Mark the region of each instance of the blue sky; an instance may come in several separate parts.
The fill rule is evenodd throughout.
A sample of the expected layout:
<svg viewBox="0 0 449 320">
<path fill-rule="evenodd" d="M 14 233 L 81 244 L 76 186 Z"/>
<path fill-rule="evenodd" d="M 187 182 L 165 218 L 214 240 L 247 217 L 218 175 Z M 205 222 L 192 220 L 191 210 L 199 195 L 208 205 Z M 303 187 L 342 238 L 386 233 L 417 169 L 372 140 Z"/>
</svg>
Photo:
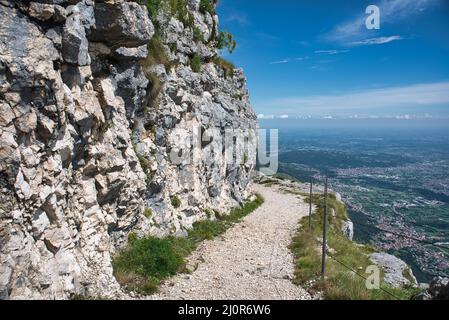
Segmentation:
<svg viewBox="0 0 449 320">
<path fill-rule="evenodd" d="M 220 29 L 229 31 L 236 37 L 238 44 L 236 51 L 230 55 L 224 53 L 225 57 L 244 69 L 248 80 L 252 105 L 257 113 L 266 115 L 313 116 L 333 115 L 338 116 L 367 115 L 374 116 L 414 114 L 423 115 L 449 116 L 449 0 L 382 0 L 358 1 L 336 0 L 329 1 L 269 0 L 221 0 L 218 9 L 220 20 Z M 366 7 L 372 4 L 380 8 L 380 30 L 369 30 L 365 28 Z"/>
</svg>

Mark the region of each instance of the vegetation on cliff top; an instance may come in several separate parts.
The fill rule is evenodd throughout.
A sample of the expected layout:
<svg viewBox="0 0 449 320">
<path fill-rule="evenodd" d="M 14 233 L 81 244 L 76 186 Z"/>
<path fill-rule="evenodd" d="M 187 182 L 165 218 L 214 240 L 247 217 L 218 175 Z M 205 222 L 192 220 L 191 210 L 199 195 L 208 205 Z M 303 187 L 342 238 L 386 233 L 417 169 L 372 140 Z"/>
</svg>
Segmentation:
<svg viewBox="0 0 449 320">
<path fill-rule="evenodd" d="M 255 200 L 247 202 L 240 207 L 235 208 L 227 215 L 217 215 L 216 220 L 205 220 L 194 223 L 192 229 L 188 230 L 187 237 L 178 237 L 170 236 L 161 239 L 152 236 L 148 236 L 140 239 L 134 234 L 130 234 L 128 240 L 128 247 L 121 251 L 113 260 L 114 275 L 119 283 L 127 290 L 145 294 L 150 294 L 156 291 L 161 281 L 174 275 L 178 272 L 184 272 L 188 271 L 186 267 L 186 257 L 195 250 L 200 242 L 204 240 L 209 240 L 217 236 L 222 234 L 229 228 L 261 205 L 264 200 L 258 193 Z"/>
<path fill-rule="evenodd" d="M 409 299 L 417 290 L 411 287 L 399 288 L 393 288 L 384 283 L 381 276 L 381 289 L 367 289 L 363 278 L 348 270 L 347 266 L 362 276 L 368 266 L 373 265 L 369 258 L 369 254 L 375 252 L 375 248 L 365 245 L 361 245 L 346 238 L 341 231 L 341 221 L 347 219 L 347 213 L 345 205 L 332 194 L 328 196 L 329 220 L 327 238 L 328 250 L 332 257 L 328 255 L 326 261 L 326 275 L 324 279 L 321 278 L 321 245 L 324 211 L 324 196 L 322 194 L 311 197 L 316 209 L 312 217 L 311 230 L 308 226 L 308 217 L 304 217 L 300 222 L 300 226 L 292 241 L 290 248 L 294 254 L 295 262 L 295 283 L 307 287 L 311 292 L 318 291 L 323 293 L 326 299 L 376 300 Z M 310 201 L 307 195 L 301 194 L 306 197 L 306 202 Z M 333 209 L 334 215 L 330 214 Z"/>
<path fill-rule="evenodd" d="M 158 64 L 163 64 L 168 73 L 177 62 L 171 60 L 164 44 L 161 38 L 161 32 L 157 17 L 158 13 L 162 10 L 170 16 L 174 17 L 183 23 L 184 27 L 192 30 L 193 38 L 195 42 L 205 43 L 204 35 L 201 31 L 195 24 L 195 20 L 192 14 L 189 10 L 187 0 L 139 0 L 138 2 L 142 4 L 146 4 L 150 17 L 155 27 L 155 34 L 148 44 L 148 56 L 142 63 L 146 76 L 150 80 L 149 88 L 148 101 L 147 105 L 143 107 L 144 114 L 150 109 L 156 109 L 158 104 L 158 97 L 163 88 L 163 84 L 157 76 L 151 71 L 151 67 Z M 214 22 L 210 37 L 207 44 L 220 50 L 227 49 L 231 54 L 235 49 L 237 44 L 235 39 L 229 32 L 223 31 L 218 32 L 215 20 Z M 211 61 L 224 71 L 225 77 L 232 76 L 234 68 L 233 64 L 218 56 Z M 213 16 L 216 14 L 214 2 L 210 0 L 201 0 L 199 6 L 199 11 L 203 14 L 208 13 Z M 203 61 L 199 55 L 196 53 L 189 58 L 189 64 L 193 72 L 200 72 Z M 169 45 L 169 49 L 174 53 L 177 49 L 176 43 L 174 43 Z"/>
</svg>

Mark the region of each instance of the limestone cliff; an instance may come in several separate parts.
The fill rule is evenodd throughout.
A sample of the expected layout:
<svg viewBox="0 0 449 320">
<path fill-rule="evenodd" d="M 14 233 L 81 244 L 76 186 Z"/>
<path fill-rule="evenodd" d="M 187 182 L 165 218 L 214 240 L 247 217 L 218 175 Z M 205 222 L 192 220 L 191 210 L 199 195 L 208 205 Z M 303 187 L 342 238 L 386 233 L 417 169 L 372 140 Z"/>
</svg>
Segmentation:
<svg viewBox="0 0 449 320">
<path fill-rule="evenodd" d="M 129 233 L 162 235 L 168 233 L 182 235 L 195 221 L 206 218 L 211 209 L 225 212 L 245 199 L 253 165 L 256 141 L 256 118 L 250 106 L 243 71 L 222 64 L 217 57 L 218 18 L 213 11 L 202 8 L 199 0 L 179 0 L 177 9 L 162 6 L 152 13 L 138 1 L 100 0 L 0 0 L 0 298 L 29 298 L 64 299 L 79 294 L 116 296 L 120 289 L 112 274 L 111 256 L 125 244 Z M 228 142 L 246 158 L 240 164 L 223 156 Z M 235 138 L 228 141 L 222 137 L 227 129 L 243 132 L 245 147 L 237 147 Z M 209 138 L 198 140 L 205 133 Z"/>
</svg>

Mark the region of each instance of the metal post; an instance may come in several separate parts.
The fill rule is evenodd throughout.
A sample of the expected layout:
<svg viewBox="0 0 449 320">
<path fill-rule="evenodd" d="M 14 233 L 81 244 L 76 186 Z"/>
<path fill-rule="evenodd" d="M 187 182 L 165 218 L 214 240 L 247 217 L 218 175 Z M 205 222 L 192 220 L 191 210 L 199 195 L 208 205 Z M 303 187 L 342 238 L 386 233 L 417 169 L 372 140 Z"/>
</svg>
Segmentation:
<svg viewBox="0 0 449 320">
<path fill-rule="evenodd" d="M 309 229 L 311 229 L 311 221 L 312 205 L 312 199 L 313 193 L 312 195 L 313 181 L 311 177 L 310 179 L 310 186 L 309 203 Z"/>
<path fill-rule="evenodd" d="M 322 250 L 322 266 L 321 273 L 323 278 L 325 274 L 325 269 L 326 249 L 326 241 L 327 225 L 328 205 L 327 207 L 328 187 L 328 179 L 326 175 L 325 181 L 324 200 L 324 212 L 323 229 Z"/>
</svg>

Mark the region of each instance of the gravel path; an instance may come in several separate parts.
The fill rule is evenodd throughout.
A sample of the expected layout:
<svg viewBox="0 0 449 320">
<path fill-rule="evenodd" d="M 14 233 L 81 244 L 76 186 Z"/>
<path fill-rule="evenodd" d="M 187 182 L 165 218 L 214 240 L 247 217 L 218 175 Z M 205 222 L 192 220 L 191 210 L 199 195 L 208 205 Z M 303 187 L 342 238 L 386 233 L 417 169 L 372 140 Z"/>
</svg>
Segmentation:
<svg viewBox="0 0 449 320">
<path fill-rule="evenodd" d="M 294 195 L 281 193 L 274 187 L 269 188 L 255 184 L 253 190 L 262 194 L 265 200 L 264 204 L 229 230 L 222 236 L 210 241 L 204 241 L 189 259 L 189 266 L 196 266 L 191 274 L 179 274 L 168 280 L 162 285 L 159 293 L 147 298 L 153 299 L 289 299 L 311 299 L 310 295 L 302 288 L 295 285 L 290 280 L 293 276 L 293 258 L 288 248 L 299 219 L 303 216 L 308 214 L 308 206 Z"/>
</svg>

